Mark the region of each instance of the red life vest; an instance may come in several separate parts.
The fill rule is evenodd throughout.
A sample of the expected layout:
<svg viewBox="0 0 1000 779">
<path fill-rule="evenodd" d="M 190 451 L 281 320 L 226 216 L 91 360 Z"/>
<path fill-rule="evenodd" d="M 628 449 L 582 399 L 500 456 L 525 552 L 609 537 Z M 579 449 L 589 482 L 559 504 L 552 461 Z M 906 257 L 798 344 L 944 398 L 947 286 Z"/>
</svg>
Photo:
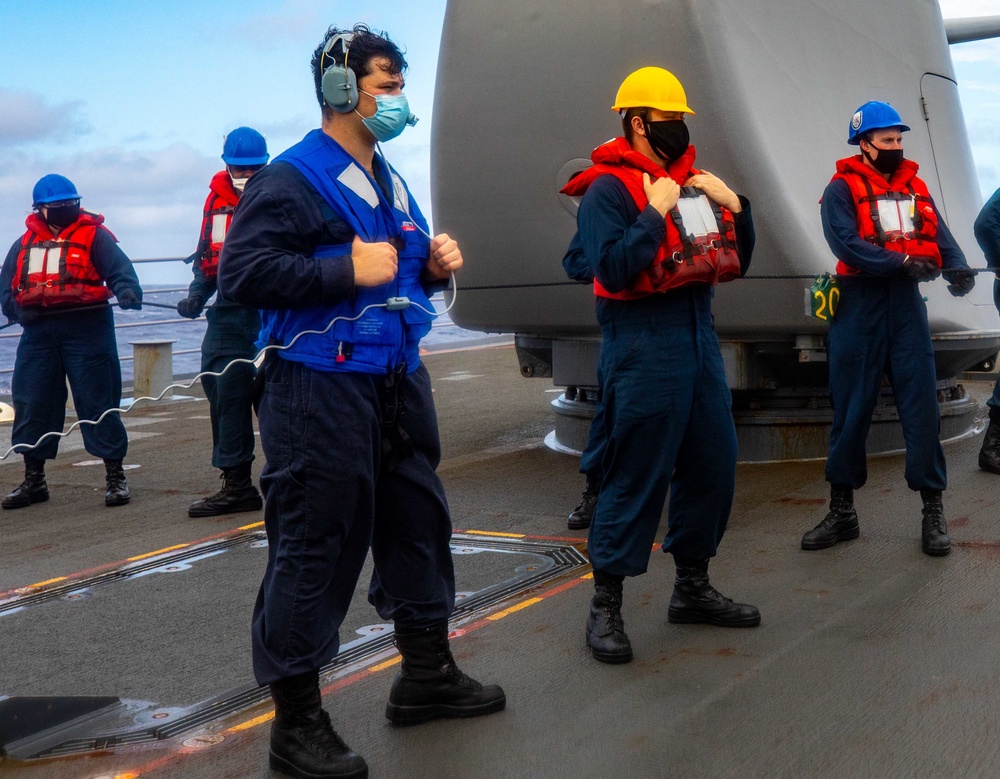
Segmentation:
<svg viewBox="0 0 1000 779">
<path fill-rule="evenodd" d="M 861 154 L 837 161 L 837 172 L 831 180 L 844 180 L 849 187 L 856 206 L 858 232 L 863 239 L 880 247 L 906 255 L 930 258 L 941 268 L 942 258 L 936 240 L 938 229 L 938 218 L 925 183 L 917 176 L 918 164 L 905 158 L 888 181 L 864 161 Z M 837 274 L 854 275 L 862 272 L 838 259 Z"/>
<path fill-rule="evenodd" d="M 240 195 L 233 186 L 231 177 L 225 169 L 216 173 L 210 183 L 210 193 L 205 203 L 201 230 L 202 245 L 206 247 L 198 261 L 200 270 L 206 278 L 216 277 L 218 272 L 218 263 L 224 241 L 232 220 L 232 215 Z"/>
<path fill-rule="evenodd" d="M 609 292 L 596 278 L 594 282 L 595 295 L 622 300 L 630 300 L 696 283 L 715 284 L 737 278 L 741 271 L 737 249 L 734 217 L 729 210 L 716 204 L 696 188 L 683 186 L 677 206 L 668 213 L 665 236 L 652 263 L 637 276 L 627 288 L 617 293 Z M 641 212 L 648 204 L 643 185 L 643 173 L 648 173 L 653 180 L 667 175 L 680 185 L 699 172 L 692 167 L 696 152 L 693 146 L 665 169 L 632 148 L 624 138 L 618 137 L 595 149 L 591 157 L 594 165 L 574 177 L 560 191 L 571 196 L 581 196 L 600 175 L 615 175 L 625 186 Z"/>
<path fill-rule="evenodd" d="M 48 224 L 40 214 L 32 213 L 26 220 L 27 231 L 22 238 L 14 275 L 11 284 L 17 304 L 22 307 L 41 306 L 45 307 L 106 302 L 112 295 L 92 263 L 91 251 L 98 228 L 117 240 L 103 225 L 104 216 L 81 211 L 80 218 L 54 236 Z"/>
</svg>

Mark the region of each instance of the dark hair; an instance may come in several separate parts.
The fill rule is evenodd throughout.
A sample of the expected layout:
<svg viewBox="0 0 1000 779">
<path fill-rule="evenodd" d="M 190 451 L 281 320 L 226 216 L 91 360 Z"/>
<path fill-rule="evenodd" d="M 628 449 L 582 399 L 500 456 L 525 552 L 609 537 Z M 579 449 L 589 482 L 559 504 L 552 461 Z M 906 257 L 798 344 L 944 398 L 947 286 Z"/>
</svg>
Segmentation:
<svg viewBox="0 0 1000 779">
<path fill-rule="evenodd" d="M 644 122 L 647 120 L 649 108 L 645 107 L 631 107 L 626 109 L 622 120 L 623 124 L 623 131 L 625 139 L 631 144 L 634 133 L 632 126 L 632 119 L 636 116 L 641 116 Z"/>
<path fill-rule="evenodd" d="M 876 132 L 887 130 L 898 129 L 899 125 L 894 125 L 887 127 L 882 127 L 874 128 L 865 132 L 858 136 L 858 140 L 866 140 L 869 144 L 874 146 L 874 140 Z"/>
<path fill-rule="evenodd" d="M 400 48 L 391 40 L 385 32 L 374 30 L 363 24 L 357 24 L 351 29 L 341 29 L 331 25 L 312 57 L 311 64 L 318 103 L 323 107 L 324 115 L 331 110 L 325 103 L 322 92 L 322 82 L 323 72 L 333 64 L 343 66 L 345 57 L 341 46 L 324 56 L 324 49 L 331 38 L 353 32 L 354 37 L 350 43 L 347 58 L 347 65 L 355 74 L 358 80 L 371 73 L 371 62 L 376 59 L 385 59 L 388 65 L 388 71 L 392 76 L 406 72 L 408 65 Z"/>
</svg>

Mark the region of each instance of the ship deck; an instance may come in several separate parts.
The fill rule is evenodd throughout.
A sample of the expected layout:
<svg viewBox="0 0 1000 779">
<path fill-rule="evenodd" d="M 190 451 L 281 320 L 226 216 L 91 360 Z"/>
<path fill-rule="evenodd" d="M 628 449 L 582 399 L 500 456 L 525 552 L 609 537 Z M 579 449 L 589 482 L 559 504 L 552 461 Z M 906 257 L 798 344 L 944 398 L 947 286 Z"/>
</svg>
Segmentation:
<svg viewBox="0 0 1000 779">
<path fill-rule="evenodd" d="M 636 660 L 620 667 L 593 661 L 584 643 L 584 623 L 591 593 L 585 531 L 567 531 L 564 519 L 583 487 L 577 460 L 543 446 L 552 422 L 550 383 L 520 378 L 511 346 L 428 354 L 442 432 L 442 475 L 453 514 L 458 601 L 452 648 L 462 668 L 484 682 L 500 682 L 508 696 L 507 709 L 489 717 L 394 728 L 383 714 L 398 659 L 385 626 L 365 600 L 367 569 L 342 632 L 343 652 L 323 673 L 324 701 L 341 736 L 369 762 L 371 777 L 783 777 L 986 776 L 995 773 L 1000 643 L 1000 478 L 977 469 L 978 436 L 946 445 L 950 486 L 944 497 L 955 549 L 947 558 L 930 558 L 919 551 L 920 501 L 904 484 L 902 455 L 871 458 L 869 484 L 856 495 L 863 537 L 824 551 L 803 553 L 798 538 L 824 515 L 827 492 L 822 462 L 739 465 L 735 509 L 711 578 L 724 594 L 759 605 L 764 619 L 760 628 L 738 630 L 668 624 L 666 616 L 673 578 L 671 558 L 654 549 L 646 575 L 626 581 L 624 615 Z M 266 692 L 254 686 L 250 662 L 249 617 L 266 558 L 260 512 L 201 519 L 187 518 L 187 503 L 217 490 L 206 402 L 197 388 L 186 399 L 141 407 L 128 415 L 131 504 L 113 510 L 103 506 L 103 470 L 71 435 L 47 470 L 51 501 L 0 515 L 0 692 L 0 713 L 20 696 L 108 697 L 82 702 L 78 718 L 52 729 L 26 727 L 0 763 L 0 778 L 42 779 L 271 777 L 265 758 L 271 709 Z M 21 481 L 20 457 L 0 463 L 3 492 Z M 984 381 L 965 385 L 982 403 L 993 387 Z"/>
</svg>

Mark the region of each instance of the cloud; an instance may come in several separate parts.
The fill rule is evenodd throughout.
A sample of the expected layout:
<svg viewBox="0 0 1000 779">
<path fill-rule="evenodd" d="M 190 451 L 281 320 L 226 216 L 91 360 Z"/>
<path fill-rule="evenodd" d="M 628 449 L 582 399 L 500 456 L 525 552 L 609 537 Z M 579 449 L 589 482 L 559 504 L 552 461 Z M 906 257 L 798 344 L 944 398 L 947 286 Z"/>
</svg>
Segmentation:
<svg viewBox="0 0 1000 779">
<path fill-rule="evenodd" d="M 82 196 L 84 207 L 103 213 L 127 254 L 134 258 L 185 256 L 193 250 L 200 225 L 201 213 L 211 177 L 222 166 L 217 157 L 206 155 L 183 143 L 173 143 L 163 148 L 149 151 L 128 150 L 118 147 L 108 147 L 73 154 L 45 156 L 17 149 L 5 157 L 5 164 L 0 169 L 0 248 L 8 246 L 24 231 L 23 220 L 30 211 L 30 193 L 37 179 L 48 173 L 62 173 L 74 182 Z M 429 179 L 426 162 L 429 152 L 427 141 L 419 138 L 405 139 L 386 144 L 389 158 L 406 179 L 425 214 L 430 210 Z"/>
<path fill-rule="evenodd" d="M 995 84 L 982 82 L 966 81 L 963 80 L 962 85 L 963 89 L 981 91 L 996 94 L 1000 94 L 1000 84 Z"/>
<path fill-rule="evenodd" d="M 51 105 L 43 96 L 30 92 L 0 87 L 0 148 L 16 146 L 43 141 L 66 141 L 91 132 L 91 126 L 81 115 L 82 101 L 70 101 Z"/>
<path fill-rule="evenodd" d="M 994 40 L 989 40 L 957 44 L 950 47 L 951 57 L 954 62 L 969 63 L 989 62 L 994 63 L 1000 59 L 1000 41 Z"/>
<path fill-rule="evenodd" d="M 83 199 L 84 207 L 104 214 L 109 228 L 118 238 L 124 251 L 134 258 L 185 256 L 194 250 L 201 221 L 201 213 L 211 177 L 222 164 L 184 144 L 176 143 L 161 149 L 141 152 L 112 147 L 61 156 L 44 156 L 21 151 L 8 155 L 0 172 L 0 247 L 8 247 L 24 230 L 23 220 L 30 211 L 30 193 L 37 179 L 48 173 L 57 172 L 67 176 L 75 183 Z M 183 279 L 185 266 L 177 271 Z"/>
</svg>

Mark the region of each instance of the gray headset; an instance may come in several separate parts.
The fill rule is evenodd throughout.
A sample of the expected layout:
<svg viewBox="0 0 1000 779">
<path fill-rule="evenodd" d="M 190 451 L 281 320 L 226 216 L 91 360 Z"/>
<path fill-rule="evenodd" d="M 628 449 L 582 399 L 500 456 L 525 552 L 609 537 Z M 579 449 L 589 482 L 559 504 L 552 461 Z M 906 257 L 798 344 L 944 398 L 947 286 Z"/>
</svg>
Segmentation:
<svg viewBox="0 0 1000 779">
<path fill-rule="evenodd" d="M 321 71 L 325 58 L 330 57 L 332 64 L 322 72 L 322 94 L 325 103 L 335 111 L 341 113 L 348 113 L 354 110 L 358 103 L 359 98 L 356 73 L 348 67 L 348 60 L 349 48 L 354 35 L 350 33 L 333 36 L 325 45 L 321 57 Z M 341 45 L 341 51 L 343 55 L 343 66 L 337 65 L 334 60 L 333 53 L 334 48 L 339 41 Z"/>
</svg>

